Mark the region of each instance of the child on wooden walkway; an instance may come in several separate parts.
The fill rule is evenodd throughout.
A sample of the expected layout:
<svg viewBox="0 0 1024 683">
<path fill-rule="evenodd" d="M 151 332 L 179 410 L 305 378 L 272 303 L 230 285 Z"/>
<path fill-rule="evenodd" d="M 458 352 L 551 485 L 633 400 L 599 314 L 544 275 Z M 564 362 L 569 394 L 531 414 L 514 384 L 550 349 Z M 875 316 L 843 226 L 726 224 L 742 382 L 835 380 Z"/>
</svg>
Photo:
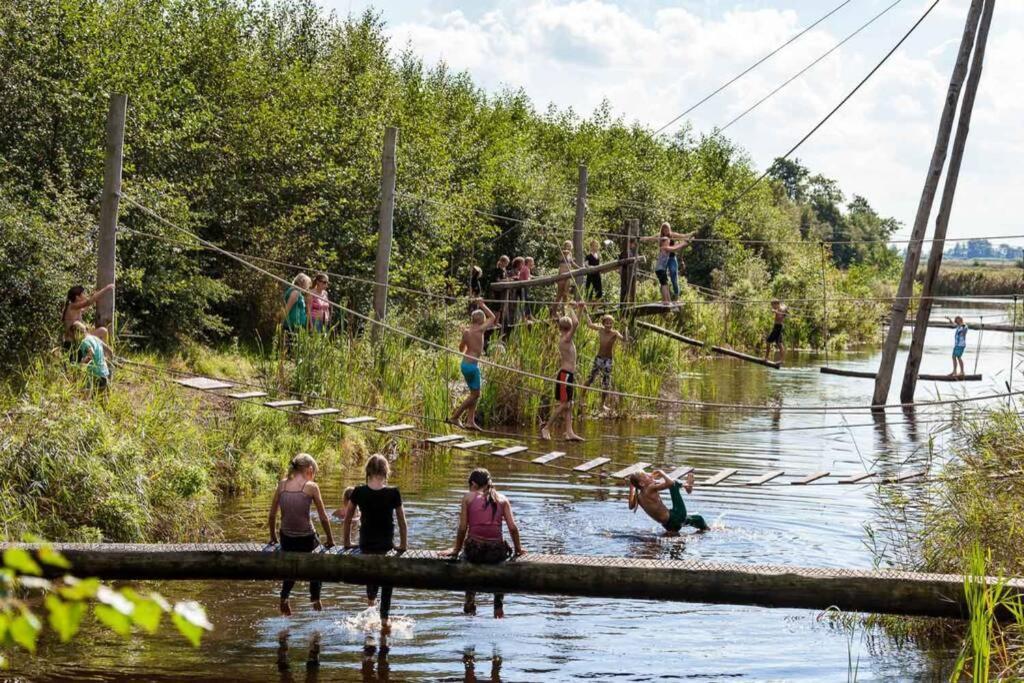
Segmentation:
<svg viewBox="0 0 1024 683">
<path fill-rule="evenodd" d="M 470 314 L 471 322 L 463 331 L 459 347 L 463 355 L 460 368 L 470 393 L 449 419 L 449 422 L 478 431 L 481 429 L 476 420 L 476 409 L 481 393 L 482 380 L 479 365 L 479 359 L 483 353 L 486 332 L 495 325 L 496 317 L 481 298 L 474 300 L 476 307 Z M 467 415 L 468 426 L 463 424 L 462 419 L 463 414 Z"/>
<path fill-rule="evenodd" d="M 613 353 L 616 342 L 623 340 L 623 335 L 613 327 L 615 321 L 611 315 L 606 314 L 601 317 L 601 324 L 596 324 L 590 319 L 588 311 L 587 316 L 587 324 L 588 328 L 598 332 L 599 347 L 585 385 L 588 389 L 600 373 L 601 377 L 602 387 L 607 393 L 611 388 L 611 375 L 613 367 Z M 607 394 L 603 394 L 602 401 L 602 409 L 607 409 Z"/>
<path fill-rule="evenodd" d="M 773 345 L 778 349 L 780 362 L 784 360 L 785 348 L 783 338 L 783 324 L 788 314 L 788 307 L 777 299 L 771 300 L 771 308 L 773 316 L 773 326 L 766 340 L 765 357 L 763 359 L 768 360 Z"/>
<path fill-rule="evenodd" d="M 966 347 L 966 340 L 968 327 L 961 316 L 957 316 L 953 319 L 947 318 L 947 320 L 955 325 L 954 340 L 954 345 L 952 353 L 953 370 L 950 374 L 950 377 L 960 376 L 961 378 L 965 376 L 963 357 Z"/>
<path fill-rule="evenodd" d="M 566 314 L 558 319 L 560 366 L 554 387 L 554 398 L 557 404 L 541 427 L 541 438 L 551 440 L 550 427 L 562 416 L 565 422 L 565 439 L 569 441 L 581 441 L 585 440 L 573 431 L 573 404 L 576 375 L 577 352 L 574 340 L 574 336 L 579 324 L 578 318 L 571 308 L 566 310 Z M 576 308 L 582 310 L 586 304 L 582 302 L 576 302 Z"/>
</svg>

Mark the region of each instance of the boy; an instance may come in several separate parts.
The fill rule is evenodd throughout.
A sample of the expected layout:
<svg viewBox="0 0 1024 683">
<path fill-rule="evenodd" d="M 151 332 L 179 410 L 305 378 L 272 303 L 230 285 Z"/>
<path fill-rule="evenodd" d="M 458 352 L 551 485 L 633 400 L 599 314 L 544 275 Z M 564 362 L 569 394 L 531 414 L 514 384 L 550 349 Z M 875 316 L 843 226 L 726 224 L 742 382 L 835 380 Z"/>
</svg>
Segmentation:
<svg viewBox="0 0 1024 683">
<path fill-rule="evenodd" d="M 783 323 L 788 313 L 788 307 L 780 302 L 777 298 L 771 301 L 771 307 L 774 323 L 770 333 L 767 338 L 764 360 L 768 360 L 771 352 L 772 345 L 775 345 L 780 354 L 780 362 L 784 359 L 785 349 L 783 338 Z"/>
<path fill-rule="evenodd" d="M 560 254 L 560 259 L 558 273 L 562 275 L 569 273 L 576 265 L 573 259 L 573 245 L 571 241 L 567 240 L 563 245 Z M 566 278 L 557 282 L 556 289 L 555 307 L 570 300 L 570 287 L 572 283 L 572 278 Z"/>
<path fill-rule="evenodd" d="M 460 368 L 469 389 L 469 394 L 448 421 L 465 428 L 461 419 L 463 414 L 468 415 L 468 429 L 482 431 L 476 422 L 476 408 L 481 394 L 481 375 L 479 367 L 479 358 L 483 353 L 485 332 L 495 324 L 495 316 L 481 298 L 474 300 L 476 307 L 470 314 L 471 322 L 463 331 L 459 349 L 463 354 Z"/>
<path fill-rule="evenodd" d="M 952 352 L 953 370 L 950 376 L 957 376 L 959 367 L 959 377 L 963 378 L 965 374 L 963 359 L 963 355 L 966 347 L 966 338 L 968 327 L 961 316 L 957 316 L 952 320 L 947 317 L 947 320 L 955 325 L 954 342 L 954 347 Z"/>
<path fill-rule="evenodd" d="M 660 524 L 669 532 L 676 533 L 685 525 L 694 527 L 702 533 L 710 529 L 701 515 L 688 515 L 679 489 L 684 488 L 688 494 L 692 492 L 694 477 L 692 471 L 687 474 L 685 483 L 671 480 L 662 470 L 655 470 L 651 475 L 642 470 L 628 476 L 629 488 L 628 501 L 629 509 L 635 511 L 639 505 L 652 519 Z M 660 492 L 669 488 L 672 504 L 671 512 L 666 508 L 661 499 Z"/>
<path fill-rule="evenodd" d="M 546 440 L 551 440 L 549 428 L 561 415 L 565 421 L 565 440 L 570 441 L 581 441 L 585 440 L 574 432 L 572 423 L 573 415 L 572 409 L 575 380 L 577 353 L 574 341 L 574 335 L 579 325 L 577 317 L 570 308 L 565 315 L 558 319 L 559 337 L 560 368 L 557 374 L 554 390 L 555 399 L 558 403 L 541 427 L 541 437 Z M 575 306 L 581 310 L 585 304 L 578 301 Z"/>
<path fill-rule="evenodd" d="M 590 319 L 588 314 L 587 327 L 598 332 L 599 340 L 599 347 L 598 352 L 594 359 L 592 367 L 585 385 L 589 389 L 599 372 L 601 375 L 602 387 L 606 392 L 611 389 L 611 376 L 613 364 L 613 352 L 616 342 L 623 340 L 623 335 L 613 328 L 614 320 L 611 315 L 606 314 L 601 317 L 601 324 L 596 324 Z M 607 410 L 607 392 L 602 396 L 602 409 Z"/>
<path fill-rule="evenodd" d="M 104 345 L 100 338 L 90 333 L 84 323 L 77 321 L 72 324 L 72 330 L 75 338 L 79 345 L 78 353 L 81 364 L 86 365 L 88 374 L 91 380 L 97 384 L 100 389 L 107 389 L 109 380 L 110 372 L 105 360 Z"/>
</svg>

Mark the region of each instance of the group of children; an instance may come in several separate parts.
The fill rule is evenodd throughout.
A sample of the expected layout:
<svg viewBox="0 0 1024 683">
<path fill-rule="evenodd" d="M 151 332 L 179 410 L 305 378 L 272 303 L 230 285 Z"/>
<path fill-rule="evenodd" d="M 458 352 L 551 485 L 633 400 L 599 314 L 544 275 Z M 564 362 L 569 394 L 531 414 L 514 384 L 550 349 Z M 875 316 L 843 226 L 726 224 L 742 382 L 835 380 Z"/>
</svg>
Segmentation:
<svg viewBox="0 0 1024 683">
<path fill-rule="evenodd" d="M 110 368 L 107 362 L 107 354 L 110 350 L 107 344 L 108 330 L 102 326 L 90 328 L 83 322 L 83 315 L 86 309 L 96 305 L 103 295 L 113 294 L 114 284 L 109 284 L 87 295 L 83 286 L 78 285 L 71 287 L 67 293 L 61 316 L 62 328 L 61 347 L 71 365 L 81 365 L 85 367 L 91 384 L 101 389 L 108 388 L 111 375 Z"/>
<path fill-rule="evenodd" d="M 331 322 L 331 305 L 327 289 L 329 285 L 329 276 L 322 272 L 311 278 L 304 273 L 300 273 L 293 278 L 291 286 L 287 288 L 284 294 L 284 306 L 282 314 L 282 325 L 286 333 L 295 333 L 302 329 L 312 332 L 323 332 L 328 330 Z"/>
</svg>

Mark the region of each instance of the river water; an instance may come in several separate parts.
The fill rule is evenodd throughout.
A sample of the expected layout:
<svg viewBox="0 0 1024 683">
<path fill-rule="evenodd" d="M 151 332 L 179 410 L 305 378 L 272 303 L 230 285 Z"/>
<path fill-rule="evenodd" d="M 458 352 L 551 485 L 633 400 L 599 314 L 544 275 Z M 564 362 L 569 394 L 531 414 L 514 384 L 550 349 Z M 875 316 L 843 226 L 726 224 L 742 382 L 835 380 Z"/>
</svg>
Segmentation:
<svg viewBox="0 0 1024 683">
<path fill-rule="evenodd" d="M 276 615 L 277 586 L 265 582 L 157 584 L 168 598 L 200 600 L 216 627 L 195 650 L 166 627 L 157 636 L 122 640 L 90 625 L 69 647 L 47 641 L 34 661 L 17 660 L 11 674 L 38 680 L 460 680 L 545 681 L 557 680 L 748 680 L 752 681 L 935 680 L 948 671 L 956 652 L 899 648 L 879 633 L 841 627 L 814 611 L 514 595 L 507 597 L 505 621 L 490 619 L 490 596 L 480 596 L 479 617 L 464 617 L 459 593 L 395 590 L 394 629 L 384 649 L 365 607 L 360 587 L 325 585 L 326 612 L 309 610 L 302 583 L 293 595 L 293 618 Z M 884 529 L 888 515 L 873 486 L 735 487 L 697 489 L 687 503 L 715 527 L 710 533 L 669 538 L 647 517 L 627 511 L 624 490 L 555 470 L 439 450 L 398 461 L 394 482 L 402 488 L 413 547 L 442 549 L 453 543 L 460 495 L 471 467 L 485 465 L 514 506 L 528 551 L 652 558 L 696 558 L 710 561 L 866 568 L 874 565 L 873 530 Z M 725 467 L 738 468 L 740 481 L 775 468 L 794 474 L 816 472 L 904 471 L 938 457 L 955 432 L 942 425 L 977 407 L 969 402 L 962 407 L 921 408 L 913 419 L 896 410 L 882 423 L 865 414 L 689 412 L 625 425 L 592 420 L 583 425 L 587 443 L 570 454 L 581 459 L 605 454 L 624 464 L 641 460 L 660 466 L 693 465 L 701 477 Z M 823 356 L 793 353 L 780 371 L 729 359 L 704 360 L 685 370 L 686 393 L 709 401 L 782 405 L 856 405 L 869 403 L 873 381 L 818 374 Z M 1011 334 L 985 332 L 978 369 L 985 381 L 967 384 L 920 383 L 918 400 L 999 393 L 1009 377 Z M 231 503 L 222 514 L 228 540 L 264 540 L 268 495 Z M 952 330 L 934 329 L 928 333 L 923 372 L 948 373 Z M 832 366 L 875 370 L 877 351 L 833 356 Z M 339 502 L 341 487 L 359 482 L 358 470 L 320 482 L 331 505 Z M 978 333 L 970 332 L 967 371 L 974 367 Z M 902 368 L 896 367 L 893 397 L 898 391 Z"/>
</svg>

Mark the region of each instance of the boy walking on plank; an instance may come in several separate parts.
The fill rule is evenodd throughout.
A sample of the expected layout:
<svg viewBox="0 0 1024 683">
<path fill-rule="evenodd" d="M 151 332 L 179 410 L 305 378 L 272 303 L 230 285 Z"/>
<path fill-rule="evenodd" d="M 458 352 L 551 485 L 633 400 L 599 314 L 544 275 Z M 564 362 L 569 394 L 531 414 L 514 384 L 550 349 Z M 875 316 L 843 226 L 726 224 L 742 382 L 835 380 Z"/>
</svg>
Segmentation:
<svg viewBox="0 0 1024 683">
<path fill-rule="evenodd" d="M 463 354 L 460 368 L 469 390 L 469 395 L 462 403 L 448 421 L 465 428 L 461 419 L 464 413 L 468 418 L 468 429 L 482 430 L 476 422 L 476 408 L 480 397 L 482 380 L 479 365 L 479 359 L 483 352 L 485 334 L 495 323 L 496 317 L 480 297 L 473 302 L 476 307 L 470 314 L 471 322 L 463 331 L 459 349 Z"/>
<path fill-rule="evenodd" d="M 554 389 L 554 397 L 557 405 L 550 414 L 547 421 L 541 424 L 541 435 L 543 439 L 551 440 L 550 428 L 560 416 L 565 419 L 565 440 L 570 441 L 581 441 L 585 440 L 574 432 L 572 423 L 573 417 L 572 409 L 576 379 L 576 370 L 577 352 L 574 341 L 574 336 L 579 324 L 578 318 L 571 308 L 558 320 L 559 336 L 560 369 L 557 374 Z M 582 310 L 584 306 L 583 302 L 576 302 L 576 308 Z"/>
<path fill-rule="evenodd" d="M 628 475 L 629 487 L 628 501 L 629 509 L 635 511 L 639 505 L 652 519 L 660 524 L 669 532 L 678 532 L 684 526 L 692 526 L 702 532 L 710 529 L 701 515 L 688 515 L 679 489 L 685 489 L 688 494 L 692 492 L 694 477 L 692 471 L 687 474 L 685 482 L 673 481 L 661 470 L 656 470 L 651 474 L 641 471 Z M 659 492 L 666 489 L 670 491 L 672 506 L 671 511 L 665 507 Z"/>
<path fill-rule="evenodd" d="M 606 392 L 611 389 L 611 376 L 613 365 L 613 355 L 614 347 L 617 341 L 623 340 L 623 335 L 613 328 L 614 320 L 611 315 L 606 314 L 601 317 L 601 324 L 596 324 L 592 321 L 587 313 L 587 327 L 598 332 L 599 345 L 598 352 L 594 359 L 592 367 L 585 385 L 589 389 L 600 372 L 602 387 Z M 607 409 L 607 393 L 602 396 L 602 409 Z"/>
<path fill-rule="evenodd" d="M 954 342 L 954 347 L 952 352 L 953 370 L 950 374 L 950 378 L 958 375 L 957 371 L 959 367 L 959 377 L 964 377 L 965 373 L 963 357 L 966 347 L 966 339 L 968 328 L 961 316 L 956 316 L 954 320 L 947 317 L 947 320 L 955 325 Z"/>
<path fill-rule="evenodd" d="M 785 319 L 788 314 L 788 307 L 777 299 L 771 300 L 771 307 L 774 322 L 771 331 L 766 340 L 765 355 L 764 360 L 769 360 L 769 356 L 773 345 L 777 348 L 780 354 L 780 362 L 784 360 L 785 348 L 783 340 L 783 324 Z"/>
</svg>

